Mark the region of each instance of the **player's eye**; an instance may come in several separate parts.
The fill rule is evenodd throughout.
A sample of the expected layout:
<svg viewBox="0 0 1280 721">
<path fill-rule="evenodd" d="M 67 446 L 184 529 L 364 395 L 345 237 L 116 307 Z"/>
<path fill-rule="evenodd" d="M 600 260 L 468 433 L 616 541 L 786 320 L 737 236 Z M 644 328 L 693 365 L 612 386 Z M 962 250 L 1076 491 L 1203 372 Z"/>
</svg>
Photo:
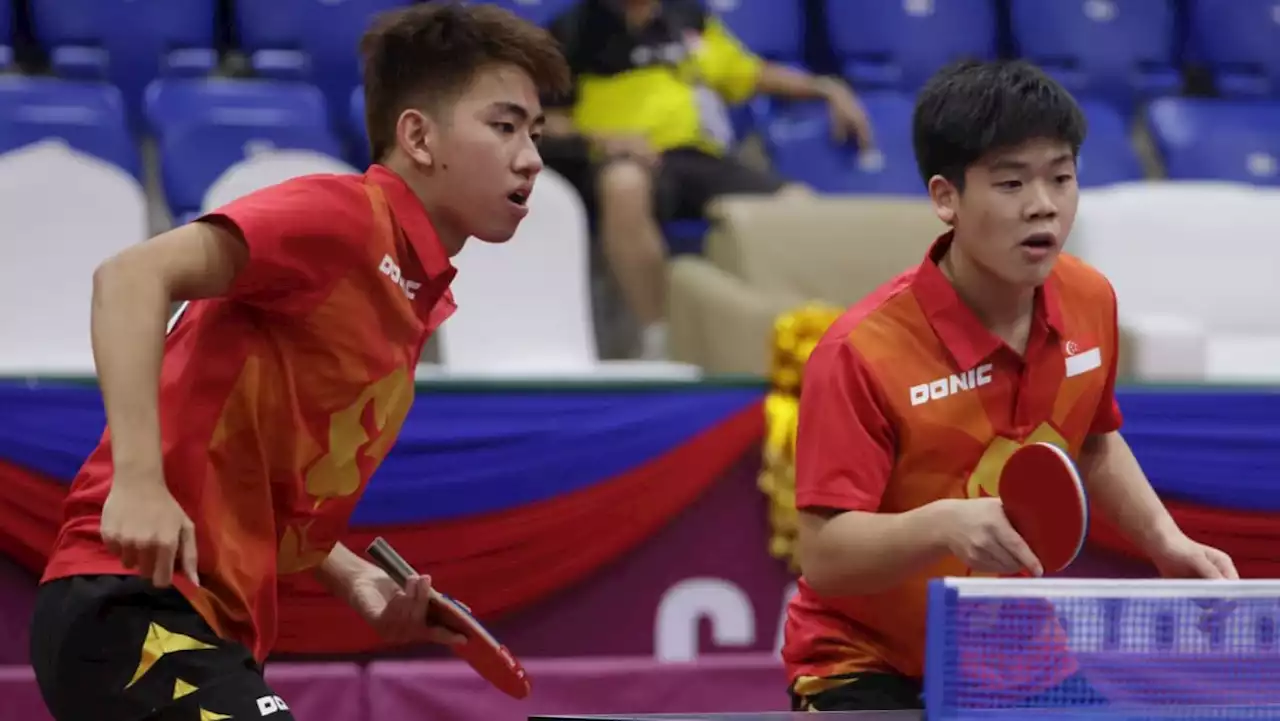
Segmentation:
<svg viewBox="0 0 1280 721">
<path fill-rule="evenodd" d="M 540 132 L 533 132 L 530 137 L 535 144 L 539 144 L 543 138 L 543 134 Z"/>
<path fill-rule="evenodd" d="M 1019 189 L 1022 185 L 1022 182 L 1018 180 L 1006 180 L 995 183 L 995 186 L 1002 190 L 1010 191 Z"/>
<path fill-rule="evenodd" d="M 512 134 L 516 132 L 516 128 L 515 124 L 508 122 L 497 122 L 492 124 L 493 127 L 504 134 Z"/>
<path fill-rule="evenodd" d="M 1060 174 L 1056 177 L 1056 181 L 1060 184 L 1065 184 L 1070 182 L 1073 180 L 1074 176 L 1070 174 Z"/>
</svg>

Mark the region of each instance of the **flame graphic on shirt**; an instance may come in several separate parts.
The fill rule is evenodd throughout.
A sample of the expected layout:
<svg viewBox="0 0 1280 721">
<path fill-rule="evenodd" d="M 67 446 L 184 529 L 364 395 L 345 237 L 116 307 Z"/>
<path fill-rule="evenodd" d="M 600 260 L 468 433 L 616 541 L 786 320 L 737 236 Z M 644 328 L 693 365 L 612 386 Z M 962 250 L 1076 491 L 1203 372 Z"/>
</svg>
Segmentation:
<svg viewBox="0 0 1280 721">
<path fill-rule="evenodd" d="M 1043 423 L 1021 443 L 1004 437 L 996 437 L 989 445 L 967 480 L 965 491 L 965 498 L 999 497 L 999 487 L 1000 475 L 1010 456 L 1021 446 L 1039 442 L 1047 442 L 1069 451 L 1069 446 L 1061 434 L 1048 423 Z"/>
</svg>

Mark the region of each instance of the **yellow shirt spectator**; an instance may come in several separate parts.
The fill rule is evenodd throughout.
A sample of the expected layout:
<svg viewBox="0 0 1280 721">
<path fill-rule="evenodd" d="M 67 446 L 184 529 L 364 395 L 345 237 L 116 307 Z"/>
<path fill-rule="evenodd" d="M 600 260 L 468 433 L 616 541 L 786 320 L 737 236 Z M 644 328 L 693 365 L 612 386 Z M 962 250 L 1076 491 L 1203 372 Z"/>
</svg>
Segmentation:
<svg viewBox="0 0 1280 721">
<path fill-rule="evenodd" d="M 706 11 L 698 0 L 664 0 L 659 14 L 643 28 L 629 30 L 622 14 L 598 0 L 586 0 L 557 19 L 550 28 L 562 45 L 575 75 L 575 95 L 549 104 L 553 107 L 571 107 L 573 120 L 580 131 L 590 134 L 641 135 L 658 152 L 685 147 L 715 154 L 722 154 L 731 136 L 726 105 L 738 105 L 754 96 L 763 61 L 743 47 L 724 24 Z"/>
</svg>

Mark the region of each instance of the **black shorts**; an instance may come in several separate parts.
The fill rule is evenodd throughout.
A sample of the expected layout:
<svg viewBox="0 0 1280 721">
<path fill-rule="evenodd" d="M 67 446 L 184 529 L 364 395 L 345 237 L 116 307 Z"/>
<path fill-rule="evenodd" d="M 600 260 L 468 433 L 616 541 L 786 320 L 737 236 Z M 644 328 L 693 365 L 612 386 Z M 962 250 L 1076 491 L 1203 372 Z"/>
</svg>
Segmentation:
<svg viewBox="0 0 1280 721">
<path fill-rule="evenodd" d="M 789 691 L 792 711 L 851 711 L 916 710 L 923 709 L 922 688 L 920 682 L 895 674 L 864 672 L 831 677 L 832 681 L 840 684 L 811 695 L 801 696 L 792 687 Z"/>
<path fill-rule="evenodd" d="M 844 711 L 911 710 L 924 709 L 921 682 L 903 676 L 883 673 L 856 673 L 831 677 L 832 681 L 841 684 L 808 696 L 800 696 L 793 687 L 789 692 L 793 711 Z M 1093 687 L 1082 673 L 1076 673 L 1054 688 L 1016 703 L 1016 708 L 1059 707 L 1064 699 L 1070 699 L 1072 706 L 1099 706 L 1107 704 L 1107 699 Z"/>
<path fill-rule="evenodd" d="M 654 183 L 655 211 L 660 222 L 675 220 L 705 220 L 705 208 L 714 199 L 727 195 L 768 195 L 780 191 L 786 183 L 778 177 L 751 167 L 731 156 L 713 156 L 694 149 L 674 149 L 663 154 Z"/>
<path fill-rule="evenodd" d="M 664 153 L 654 181 L 654 205 L 656 218 L 661 224 L 676 220 L 704 220 L 706 206 L 717 197 L 734 194 L 767 195 L 781 190 L 786 183 L 776 175 L 753 168 L 730 156 L 715 156 L 690 148 L 677 148 Z M 577 139 L 549 138 L 543 141 L 542 152 L 547 166 L 564 176 L 582 195 L 589 214 L 594 219 L 597 207 L 595 179 L 602 164 L 592 159 L 585 143 Z"/>
<path fill-rule="evenodd" d="M 38 592 L 31 627 L 31 660 L 44 701 L 56 721 L 198 721 L 205 719 L 292 721 L 287 705 L 267 685 L 261 669 L 245 646 L 220 639 L 176 589 L 158 589 L 137 576 L 76 576 L 45 583 Z"/>
</svg>

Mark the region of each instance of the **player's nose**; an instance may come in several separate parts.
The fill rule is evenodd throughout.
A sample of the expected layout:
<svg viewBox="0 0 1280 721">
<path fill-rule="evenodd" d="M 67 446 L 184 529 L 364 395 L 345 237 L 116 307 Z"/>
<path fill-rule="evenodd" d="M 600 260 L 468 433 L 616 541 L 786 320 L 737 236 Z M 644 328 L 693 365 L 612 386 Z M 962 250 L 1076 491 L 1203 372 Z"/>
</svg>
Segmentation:
<svg viewBox="0 0 1280 721">
<path fill-rule="evenodd" d="M 1050 190 L 1043 183 L 1032 183 L 1029 195 L 1024 211 L 1028 219 L 1042 219 L 1056 217 L 1058 211 L 1056 202 Z"/>
<path fill-rule="evenodd" d="M 542 171 L 544 163 L 540 153 L 536 145 L 532 141 L 516 155 L 514 170 L 520 175 L 527 177 L 533 177 Z"/>
</svg>

